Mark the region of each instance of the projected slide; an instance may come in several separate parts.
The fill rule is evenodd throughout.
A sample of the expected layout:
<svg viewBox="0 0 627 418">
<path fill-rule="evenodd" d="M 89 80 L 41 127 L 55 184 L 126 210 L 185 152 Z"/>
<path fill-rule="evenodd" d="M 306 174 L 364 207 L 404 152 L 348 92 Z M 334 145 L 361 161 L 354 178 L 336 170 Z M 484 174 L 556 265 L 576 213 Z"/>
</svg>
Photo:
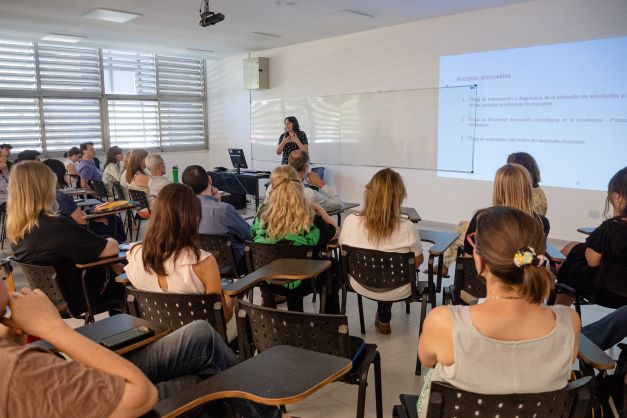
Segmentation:
<svg viewBox="0 0 627 418">
<path fill-rule="evenodd" d="M 542 185 L 597 190 L 606 190 L 609 179 L 618 169 L 627 165 L 627 37 L 440 57 L 440 86 L 451 86 L 474 83 L 478 85 L 476 100 L 469 94 L 467 107 L 476 111 L 474 120 L 469 120 L 468 124 L 475 123 L 475 137 L 446 134 L 451 129 L 442 123 L 458 115 L 458 102 L 449 103 L 445 95 L 439 100 L 438 167 L 450 167 L 460 160 L 459 149 L 466 150 L 465 142 L 474 141 L 473 173 L 438 172 L 439 176 L 484 180 L 492 180 L 496 169 L 505 163 L 509 152 L 526 151 L 535 157 L 541 169 Z"/>
</svg>

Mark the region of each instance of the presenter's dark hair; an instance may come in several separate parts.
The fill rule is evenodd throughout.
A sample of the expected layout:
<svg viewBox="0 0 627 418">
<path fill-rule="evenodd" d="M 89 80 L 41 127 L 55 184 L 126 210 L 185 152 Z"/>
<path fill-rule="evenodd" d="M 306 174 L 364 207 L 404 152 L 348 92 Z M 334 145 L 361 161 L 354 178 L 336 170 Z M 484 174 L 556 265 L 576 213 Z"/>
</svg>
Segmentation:
<svg viewBox="0 0 627 418">
<path fill-rule="evenodd" d="M 617 198 L 621 200 L 619 204 L 623 206 L 618 208 L 618 213 L 617 218 L 623 218 L 627 217 L 627 167 L 624 167 L 615 174 L 610 180 L 608 186 L 608 192 L 605 209 L 605 216 L 607 217 L 610 212 L 612 195 L 613 193 L 617 193 Z"/>
<path fill-rule="evenodd" d="M 202 166 L 196 165 L 193 165 L 186 167 L 182 174 L 182 182 L 191 188 L 195 194 L 199 194 L 206 190 L 209 186 L 209 181 L 208 176 L 206 170 Z"/>
<path fill-rule="evenodd" d="M 533 156 L 525 152 L 517 152 L 509 155 L 507 159 L 507 163 L 514 163 L 519 164 L 526 168 L 529 173 L 530 173 L 532 181 L 532 187 L 535 188 L 539 187 L 539 182 L 541 182 L 540 170 Z"/>
<path fill-rule="evenodd" d="M 288 121 L 292 123 L 294 132 L 300 132 L 299 122 L 295 116 L 287 116 L 284 121 Z"/>
</svg>

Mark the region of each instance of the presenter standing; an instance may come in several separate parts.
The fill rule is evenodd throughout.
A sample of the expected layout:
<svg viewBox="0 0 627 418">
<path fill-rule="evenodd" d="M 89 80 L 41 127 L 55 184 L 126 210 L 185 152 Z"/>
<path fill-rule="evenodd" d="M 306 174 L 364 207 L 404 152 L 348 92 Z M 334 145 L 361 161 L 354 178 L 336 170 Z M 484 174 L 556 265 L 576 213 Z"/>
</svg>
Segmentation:
<svg viewBox="0 0 627 418">
<path fill-rule="evenodd" d="M 300 130 L 298 120 L 293 116 L 289 116 L 284 119 L 285 131 L 280 137 L 278 146 L 276 152 L 277 156 L 282 154 L 282 165 L 287 165 L 289 156 L 292 151 L 299 149 L 308 153 L 308 141 L 305 132 Z"/>
</svg>

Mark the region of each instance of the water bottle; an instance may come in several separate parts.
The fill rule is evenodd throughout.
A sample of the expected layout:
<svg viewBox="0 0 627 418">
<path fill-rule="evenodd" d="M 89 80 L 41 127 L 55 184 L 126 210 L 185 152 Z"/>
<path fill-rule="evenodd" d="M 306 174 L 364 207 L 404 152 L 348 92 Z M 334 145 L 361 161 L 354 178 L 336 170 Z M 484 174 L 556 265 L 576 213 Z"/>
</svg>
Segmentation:
<svg viewBox="0 0 627 418">
<path fill-rule="evenodd" d="M 172 169 L 172 178 L 174 183 L 178 183 L 179 181 L 179 174 L 178 165 L 174 165 Z"/>
</svg>

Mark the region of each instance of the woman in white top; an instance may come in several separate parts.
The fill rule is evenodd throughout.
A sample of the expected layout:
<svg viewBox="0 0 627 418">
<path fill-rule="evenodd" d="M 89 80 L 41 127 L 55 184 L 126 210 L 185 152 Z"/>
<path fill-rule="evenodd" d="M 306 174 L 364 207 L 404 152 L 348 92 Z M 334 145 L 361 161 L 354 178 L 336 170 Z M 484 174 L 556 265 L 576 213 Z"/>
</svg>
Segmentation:
<svg viewBox="0 0 627 418">
<path fill-rule="evenodd" d="M 473 254 L 477 271 L 486 281 L 487 297 L 483 303 L 471 306 L 441 306 L 434 309 L 426 317 L 419 340 L 418 353 L 423 365 L 435 369 L 425 377 L 423 390 L 417 406 L 420 416 L 426 416 L 427 400 L 431 381 L 444 381 L 461 389 L 483 394 L 533 393 L 558 390 L 566 385 L 578 351 L 580 320 L 575 311 L 563 306 L 549 306 L 543 305 L 553 286 L 553 275 L 543 266 L 546 241 L 541 224 L 531 216 L 515 208 L 503 206 L 495 206 L 482 212 L 478 219 L 476 233 L 467 239 L 474 249 Z"/>
<path fill-rule="evenodd" d="M 65 158 L 63 162 L 66 170 L 66 183 L 73 187 L 77 186 L 79 177 L 78 170 L 78 163 L 81 158 L 81 154 L 79 148 L 73 146 L 68 152 L 64 154 Z"/>
<path fill-rule="evenodd" d="M 190 188 L 182 184 L 171 184 L 163 188 L 155 202 L 148 230 L 142 243 L 133 246 L 127 255 L 128 264 L 125 268 L 129 279 L 134 287 L 141 290 L 160 292 L 200 294 L 222 294 L 221 279 L 216 260 L 211 254 L 199 249 L 196 245 L 198 227 L 201 219 L 201 208 L 199 200 Z M 228 322 L 233 312 L 233 298 L 223 295 L 225 318 Z"/>
<path fill-rule="evenodd" d="M 411 221 L 406 216 L 401 214 L 401 205 L 406 196 L 406 191 L 401 175 L 389 168 L 378 171 L 367 185 L 364 194 L 364 209 L 357 215 L 349 215 L 343 223 L 339 239 L 340 244 L 349 246 L 388 252 L 414 252 L 416 267 L 420 266 L 424 260 L 420 238 L 418 232 Z M 392 331 L 390 325 L 392 301 L 397 301 L 411 295 L 411 289 L 410 284 L 385 292 L 378 292 L 365 288 L 350 277 L 350 284 L 356 292 L 366 297 L 379 301 L 375 322 L 376 329 L 383 334 L 388 334 Z"/>
</svg>

